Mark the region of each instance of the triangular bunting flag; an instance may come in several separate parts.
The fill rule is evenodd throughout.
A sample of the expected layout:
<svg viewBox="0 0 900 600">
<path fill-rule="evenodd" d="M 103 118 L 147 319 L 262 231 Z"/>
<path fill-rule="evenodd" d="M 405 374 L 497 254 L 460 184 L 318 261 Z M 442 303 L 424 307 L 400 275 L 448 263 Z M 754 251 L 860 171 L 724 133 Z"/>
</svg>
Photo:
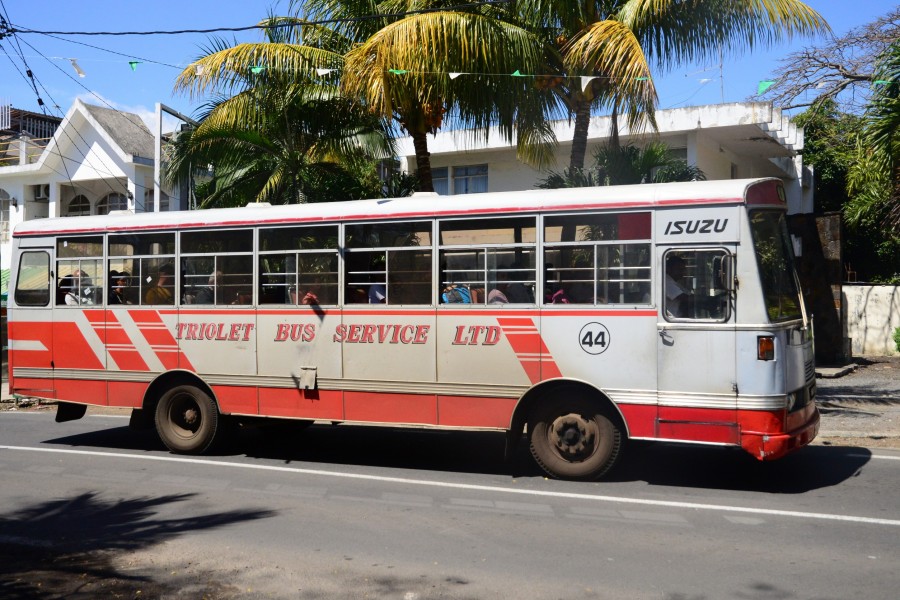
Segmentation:
<svg viewBox="0 0 900 600">
<path fill-rule="evenodd" d="M 70 60 L 72 66 L 76 72 L 79 77 L 83 78 L 86 76 L 85 72 L 81 69 L 77 62 L 77 59 L 73 58 L 68 59 Z"/>
<path fill-rule="evenodd" d="M 263 66 L 253 66 L 249 68 L 253 74 L 258 74 L 262 72 L 267 68 Z"/>
<path fill-rule="evenodd" d="M 388 69 L 389 73 L 396 74 L 394 75 L 406 74 L 407 72 L 406 70 L 398 69 Z"/>
<path fill-rule="evenodd" d="M 317 68 L 316 71 L 317 75 L 322 76 L 330 74 L 333 70 L 334 69 L 322 68 Z"/>
<path fill-rule="evenodd" d="M 511 74 L 511 76 L 520 77 L 525 77 L 526 75 L 521 74 L 519 70 L 517 69 L 516 71 Z"/>
<path fill-rule="evenodd" d="M 450 71 L 449 76 L 451 80 L 456 78 L 462 74 L 458 72 L 451 72 Z"/>
<path fill-rule="evenodd" d="M 139 63 L 140 65 L 140 62 L 138 61 L 129 61 L 128 65 L 129 64 L 132 70 L 132 71 L 136 71 L 136 68 Z"/>
<path fill-rule="evenodd" d="M 596 78 L 592 76 L 581 76 L 582 91 L 585 92 L 588 88 L 593 80 Z"/>
<path fill-rule="evenodd" d="M 765 81 L 760 81 L 758 85 L 758 90 L 757 95 L 761 95 L 767 91 L 771 86 L 775 84 L 775 81 L 771 80 L 767 80 Z"/>
</svg>

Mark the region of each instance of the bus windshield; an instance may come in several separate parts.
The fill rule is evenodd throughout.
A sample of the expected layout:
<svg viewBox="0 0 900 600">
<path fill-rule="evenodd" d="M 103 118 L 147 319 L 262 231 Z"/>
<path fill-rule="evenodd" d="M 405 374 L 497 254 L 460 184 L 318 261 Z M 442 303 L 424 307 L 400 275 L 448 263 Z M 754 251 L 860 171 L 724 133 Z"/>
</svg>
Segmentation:
<svg viewBox="0 0 900 600">
<path fill-rule="evenodd" d="M 767 313 L 771 321 L 781 321 L 802 317 L 801 301 L 797 277 L 793 264 L 793 255 L 784 212 L 777 210 L 756 210 L 750 213 L 750 223 Z"/>
</svg>

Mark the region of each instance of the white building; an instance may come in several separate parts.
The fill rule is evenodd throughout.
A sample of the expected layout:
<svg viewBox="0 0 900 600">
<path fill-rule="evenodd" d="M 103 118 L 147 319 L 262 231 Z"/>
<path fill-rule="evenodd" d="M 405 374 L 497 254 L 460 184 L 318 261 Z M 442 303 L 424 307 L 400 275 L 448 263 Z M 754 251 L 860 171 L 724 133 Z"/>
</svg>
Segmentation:
<svg viewBox="0 0 900 600">
<path fill-rule="evenodd" d="M 154 207 L 154 136 L 137 115 L 85 104 L 77 99 L 51 138 L 37 140 L 26 132 L 19 132 L 15 139 L 7 139 L 0 146 L 0 267 L 5 271 L 10 268 L 10 233 L 16 225 L 25 220 L 93 214 L 106 214 L 113 210 L 152 211 Z M 160 210 L 177 209 L 177 202 L 169 203 L 169 194 L 162 193 Z"/>
<path fill-rule="evenodd" d="M 811 171 L 804 170 L 799 150 L 803 149 L 803 130 L 790 122 L 788 117 L 769 103 L 745 102 L 661 110 L 656 113 L 658 132 L 633 133 L 628 130 L 623 118 L 619 118 L 621 144 L 639 145 L 652 138 L 667 144 L 675 155 L 700 168 L 710 180 L 771 176 L 785 180 L 790 213 L 812 213 Z M 532 189 L 546 174 L 522 164 L 516 158 L 515 147 L 493 131 L 486 142 L 473 143 L 465 132 L 440 132 L 428 140 L 436 192 L 450 194 L 477 191 L 507 191 Z M 570 121 L 556 121 L 553 128 L 559 144 L 555 152 L 557 163 L 550 170 L 560 172 L 568 165 L 574 126 Z M 593 149 L 608 141 L 611 129 L 609 117 L 592 117 L 585 166 L 591 165 Z M 415 170 L 415 154 L 410 137 L 400 142 L 399 152 L 404 170 Z"/>
</svg>

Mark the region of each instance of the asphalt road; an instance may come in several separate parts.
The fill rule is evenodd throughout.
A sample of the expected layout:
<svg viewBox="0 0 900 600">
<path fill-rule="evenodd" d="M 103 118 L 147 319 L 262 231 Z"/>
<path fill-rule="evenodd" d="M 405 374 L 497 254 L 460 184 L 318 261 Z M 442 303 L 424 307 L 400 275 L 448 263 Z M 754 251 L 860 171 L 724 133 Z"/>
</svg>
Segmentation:
<svg viewBox="0 0 900 600">
<path fill-rule="evenodd" d="M 650 444 L 633 446 L 608 481 L 592 484 L 552 481 L 541 477 L 524 450 L 510 464 L 502 461 L 503 435 L 317 425 L 300 434 L 245 429 L 235 444 L 213 457 L 178 457 L 165 452 L 152 432 L 131 432 L 124 417 L 96 416 L 57 425 L 51 411 L 0 413 L 0 597 L 5 598 L 363 598 L 432 599 L 521 598 L 788 599 L 894 598 L 900 579 L 896 566 L 900 563 L 900 452 L 833 445 L 809 447 L 775 463 L 759 463 L 737 450 Z"/>
</svg>

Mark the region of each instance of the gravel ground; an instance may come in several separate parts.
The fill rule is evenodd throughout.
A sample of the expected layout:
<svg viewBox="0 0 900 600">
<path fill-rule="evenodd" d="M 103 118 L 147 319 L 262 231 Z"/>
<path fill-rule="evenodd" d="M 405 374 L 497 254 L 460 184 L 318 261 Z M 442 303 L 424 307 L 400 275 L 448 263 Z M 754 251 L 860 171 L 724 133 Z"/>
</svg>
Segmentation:
<svg viewBox="0 0 900 600">
<path fill-rule="evenodd" d="M 817 381 L 818 395 L 817 402 L 822 418 L 820 433 L 815 443 L 900 449 L 900 356 L 887 357 L 864 357 L 855 359 L 856 368 L 846 375 L 834 378 L 820 377 Z"/>
</svg>

